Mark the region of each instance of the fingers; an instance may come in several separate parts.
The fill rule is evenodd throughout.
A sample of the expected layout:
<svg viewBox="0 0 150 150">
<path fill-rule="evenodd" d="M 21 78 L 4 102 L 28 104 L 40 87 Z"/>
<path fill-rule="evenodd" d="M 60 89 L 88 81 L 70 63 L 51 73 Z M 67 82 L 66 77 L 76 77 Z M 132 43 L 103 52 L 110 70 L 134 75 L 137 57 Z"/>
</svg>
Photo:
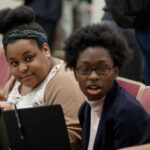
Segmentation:
<svg viewBox="0 0 150 150">
<path fill-rule="evenodd" d="M 10 102 L 4 101 L 0 101 L 0 108 L 5 109 L 13 109 L 12 104 Z"/>
<path fill-rule="evenodd" d="M 14 76 L 11 76 L 10 78 L 4 86 L 3 89 L 3 93 L 6 98 L 13 87 L 14 84 L 16 80 L 15 80 Z"/>
<path fill-rule="evenodd" d="M 0 88 L 0 100 L 1 100 L 5 99 L 4 92 L 2 88 Z"/>
</svg>

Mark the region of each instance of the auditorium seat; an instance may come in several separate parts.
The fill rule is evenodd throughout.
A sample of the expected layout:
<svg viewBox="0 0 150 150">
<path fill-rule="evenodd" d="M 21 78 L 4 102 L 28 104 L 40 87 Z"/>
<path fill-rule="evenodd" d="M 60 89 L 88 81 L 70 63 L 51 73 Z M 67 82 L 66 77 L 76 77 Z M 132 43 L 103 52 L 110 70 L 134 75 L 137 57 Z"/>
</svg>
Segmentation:
<svg viewBox="0 0 150 150">
<path fill-rule="evenodd" d="M 138 95 L 138 99 L 139 101 L 147 112 L 150 114 L 150 86 L 145 86 L 145 88 L 141 90 L 140 94 Z"/>
<path fill-rule="evenodd" d="M 3 86 L 8 79 L 10 75 L 10 71 L 9 66 L 8 64 L 3 50 L 0 50 L 0 86 Z"/>
<path fill-rule="evenodd" d="M 119 76 L 117 79 L 118 84 L 122 87 L 126 89 L 129 93 L 137 98 L 138 98 L 138 96 L 143 88 L 145 87 L 145 84 L 141 83 L 143 82 L 136 81 L 122 77 Z"/>
</svg>

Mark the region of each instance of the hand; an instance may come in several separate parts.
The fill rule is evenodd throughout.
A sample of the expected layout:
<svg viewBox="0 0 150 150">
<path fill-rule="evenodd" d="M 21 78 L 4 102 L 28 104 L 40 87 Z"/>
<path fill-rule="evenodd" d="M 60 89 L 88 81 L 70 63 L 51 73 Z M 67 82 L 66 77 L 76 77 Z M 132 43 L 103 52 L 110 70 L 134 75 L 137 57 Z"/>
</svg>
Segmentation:
<svg viewBox="0 0 150 150">
<path fill-rule="evenodd" d="M 10 102 L 6 101 L 0 101 L 0 108 L 5 109 L 13 109 L 13 106 Z"/>
<path fill-rule="evenodd" d="M 1 100 L 5 99 L 5 95 L 3 90 L 4 89 L 0 88 L 0 100 Z"/>
<path fill-rule="evenodd" d="M 14 85 L 15 79 L 12 75 L 10 78 L 3 87 L 0 85 L 0 100 L 4 100 L 8 95 L 11 90 L 13 85 Z"/>
</svg>

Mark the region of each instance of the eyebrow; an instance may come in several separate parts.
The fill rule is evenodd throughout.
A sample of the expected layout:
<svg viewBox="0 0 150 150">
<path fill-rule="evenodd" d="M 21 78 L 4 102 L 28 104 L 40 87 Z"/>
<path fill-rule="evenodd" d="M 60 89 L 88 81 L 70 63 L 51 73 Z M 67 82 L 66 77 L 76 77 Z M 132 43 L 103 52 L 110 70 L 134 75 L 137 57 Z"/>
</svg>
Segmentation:
<svg viewBox="0 0 150 150">
<path fill-rule="evenodd" d="M 33 54 L 35 53 L 30 51 L 26 51 L 22 54 L 23 56 L 24 57 L 29 54 Z M 16 59 L 11 57 L 9 58 L 7 59 L 9 60 L 14 60 Z"/>
<path fill-rule="evenodd" d="M 109 64 L 107 63 L 111 64 L 109 63 L 113 64 L 113 62 L 105 60 L 100 60 L 98 61 L 99 65 L 101 63 Z M 88 64 L 89 64 L 89 61 L 88 60 L 84 60 L 82 61 L 81 62 L 81 63 Z"/>
</svg>

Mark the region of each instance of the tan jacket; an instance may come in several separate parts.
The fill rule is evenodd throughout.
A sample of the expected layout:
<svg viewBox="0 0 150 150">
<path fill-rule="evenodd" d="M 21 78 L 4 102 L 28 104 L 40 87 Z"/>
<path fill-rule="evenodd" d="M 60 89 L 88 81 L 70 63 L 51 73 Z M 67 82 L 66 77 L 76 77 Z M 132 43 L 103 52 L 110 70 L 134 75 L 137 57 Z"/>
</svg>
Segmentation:
<svg viewBox="0 0 150 150">
<path fill-rule="evenodd" d="M 78 116 L 78 111 L 81 104 L 85 98 L 85 97 L 81 91 L 80 90 L 78 84 L 75 79 L 74 76 L 73 72 L 69 71 L 66 72 L 64 66 L 62 66 L 60 71 L 55 76 L 48 84 L 45 91 L 44 100 L 46 105 L 58 104 L 62 104 L 61 105 L 63 109 L 67 127 L 69 135 L 70 141 L 72 143 L 74 143 L 81 139 L 81 129 L 79 123 Z"/>
<path fill-rule="evenodd" d="M 59 72 L 54 76 L 52 80 L 50 80 L 46 87 L 44 95 L 44 104 L 47 105 L 59 104 L 62 106 L 65 118 L 69 136 L 70 141 L 72 145 L 72 149 L 77 150 L 81 149 L 80 148 L 81 130 L 81 128 L 79 124 L 78 115 L 78 111 L 81 104 L 85 98 L 85 97 L 81 91 L 80 90 L 77 82 L 74 77 L 74 75 L 72 71 L 66 71 L 64 65 L 62 65 Z M 10 79 L 6 85 L 5 88 L 11 90 L 13 83 L 14 79 Z M 9 92 L 8 91 L 7 93 L 5 89 L 5 94 L 6 96 Z"/>
</svg>

